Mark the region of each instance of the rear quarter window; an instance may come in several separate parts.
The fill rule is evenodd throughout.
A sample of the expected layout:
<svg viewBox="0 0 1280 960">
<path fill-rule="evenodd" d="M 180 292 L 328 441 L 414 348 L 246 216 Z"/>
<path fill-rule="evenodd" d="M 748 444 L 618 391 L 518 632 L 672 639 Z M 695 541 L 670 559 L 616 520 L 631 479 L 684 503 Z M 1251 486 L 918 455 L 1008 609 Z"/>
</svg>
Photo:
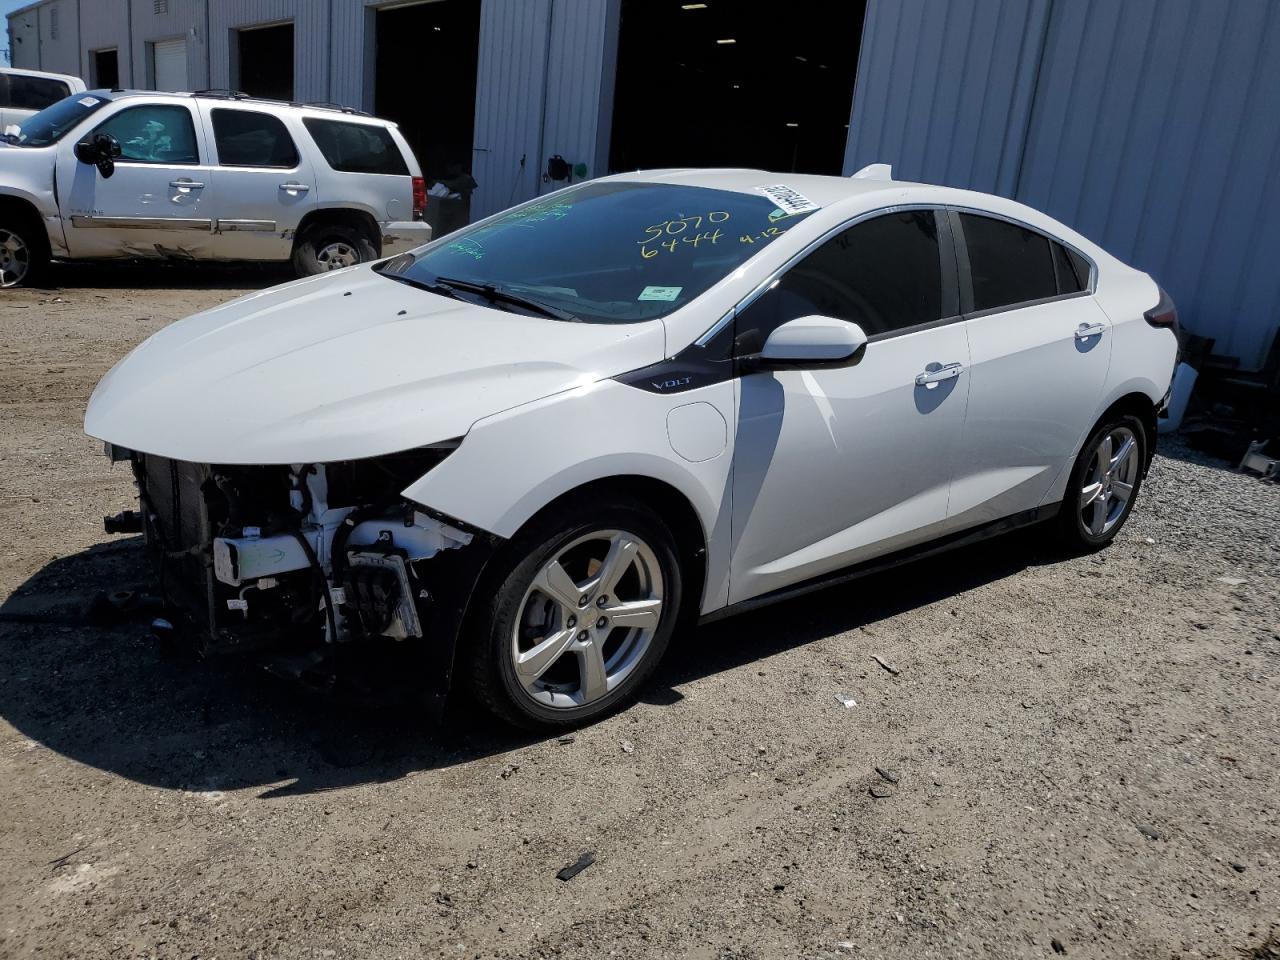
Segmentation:
<svg viewBox="0 0 1280 960">
<path fill-rule="evenodd" d="M 409 176 L 409 171 L 399 148 L 388 129 L 382 126 L 308 117 L 302 121 L 331 169 L 342 172 Z"/>
</svg>

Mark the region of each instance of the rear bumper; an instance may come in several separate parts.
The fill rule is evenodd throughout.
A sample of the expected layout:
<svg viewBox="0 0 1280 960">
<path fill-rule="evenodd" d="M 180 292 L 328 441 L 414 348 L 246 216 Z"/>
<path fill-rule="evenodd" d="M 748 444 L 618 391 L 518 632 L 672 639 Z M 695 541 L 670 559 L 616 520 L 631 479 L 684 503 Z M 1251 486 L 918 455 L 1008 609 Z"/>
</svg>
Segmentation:
<svg viewBox="0 0 1280 960">
<path fill-rule="evenodd" d="M 402 253 L 427 243 L 432 239 L 432 230 L 429 224 L 421 221 L 396 221 L 382 224 L 382 242 L 381 255 L 385 257 Z"/>
</svg>

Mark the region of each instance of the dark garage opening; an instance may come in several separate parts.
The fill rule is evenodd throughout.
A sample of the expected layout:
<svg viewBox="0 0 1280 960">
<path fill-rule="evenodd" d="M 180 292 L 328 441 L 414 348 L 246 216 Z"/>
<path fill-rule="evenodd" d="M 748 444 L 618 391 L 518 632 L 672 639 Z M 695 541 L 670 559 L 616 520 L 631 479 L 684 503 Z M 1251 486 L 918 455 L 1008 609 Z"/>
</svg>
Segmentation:
<svg viewBox="0 0 1280 960">
<path fill-rule="evenodd" d="M 480 20 L 480 0 L 435 0 L 425 3 L 376 11 L 375 42 L 374 112 L 378 116 L 395 121 L 412 148 L 428 180 L 450 180 L 471 170 Z"/>
<path fill-rule="evenodd" d="M 238 43 L 238 77 L 235 88 L 252 96 L 292 102 L 294 95 L 294 27 L 292 22 L 264 27 L 242 28 L 236 31 Z"/>
<path fill-rule="evenodd" d="M 113 89 L 119 87 L 118 52 L 116 48 L 93 51 L 91 82 L 94 88 Z"/>
<path fill-rule="evenodd" d="M 754 0 L 622 0 L 610 161 L 612 171 L 679 166 L 732 166 L 807 173 L 840 174 L 842 170 L 866 0 L 791 0 L 784 4 Z"/>
</svg>

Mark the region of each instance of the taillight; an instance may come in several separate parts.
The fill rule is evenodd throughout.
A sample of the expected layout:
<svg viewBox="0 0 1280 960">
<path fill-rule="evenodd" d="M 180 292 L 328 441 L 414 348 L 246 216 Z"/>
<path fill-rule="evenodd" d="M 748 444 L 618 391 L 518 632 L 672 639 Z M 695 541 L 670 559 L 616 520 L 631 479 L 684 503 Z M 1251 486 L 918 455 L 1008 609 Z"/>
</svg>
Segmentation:
<svg viewBox="0 0 1280 960">
<path fill-rule="evenodd" d="M 1154 327 L 1162 327 L 1171 328 L 1177 331 L 1178 321 L 1176 306 L 1164 288 L 1158 287 L 1160 296 L 1156 305 L 1144 313 L 1144 317 L 1148 323 Z"/>
<path fill-rule="evenodd" d="M 426 201 L 426 191 L 425 178 L 421 177 L 412 177 L 413 203 L 413 220 L 422 220 L 424 216 Z"/>
</svg>

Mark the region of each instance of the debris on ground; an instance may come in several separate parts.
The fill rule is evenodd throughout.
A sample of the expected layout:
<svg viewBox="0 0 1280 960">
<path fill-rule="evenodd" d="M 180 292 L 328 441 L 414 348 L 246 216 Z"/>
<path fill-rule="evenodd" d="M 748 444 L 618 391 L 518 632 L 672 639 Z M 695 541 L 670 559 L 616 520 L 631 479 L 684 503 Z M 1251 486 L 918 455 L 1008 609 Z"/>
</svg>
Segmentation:
<svg viewBox="0 0 1280 960">
<path fill-rule="evenodd" d="M 900 779 L 896 773 L 890 770 L 877 766 L 874 769 L 877 774 L 888 783 L 893 784 L 899 783 Z"/>
<path fill-rule="evenodd" d="M 1240 586 L 1248 582 L 1243 578 L 1231 576 L 1222 576 L 1217 578 L 1218 582 L 1222 583 L 1229 586 Z"/>
<path fill-rule="evenodd" d="M 583 853 L 575 862 L 561 869 L 556 875 L 557 879 L 564 881 L 568 881 L 593 864 L 595 859 L 593 852 L 588 851 Z"/>
<path fill-rule="evenodd" d="M 1058 954 L 1066 954 L 1067 950 L 1060 940 L 1054 937 L 1051 941 L 1051 946 L 1054 952 Z"/>
<path fill-rule="evenodd" d="M 847 709 L 851 709 L 857 706 L 855 698 L 846 694 L 840 693 L 835 695 L 835 699 L 843 706 Z"/>
<path fill-rule="evenodd" d="M 516 764 L 508 764 L 503 769 L 500 774 L 501 779 L 505 780 L 509 779 L 519 771 L 520 767 Z"/>
<path fill-rule="evenodd" d="M 570 744 L 575 743 L 576 737 L 572 735 L 562 736 L 556 739 L 559 744 Z"/>
<path fill-rule="evenodd" d="M 878 785 L 874 785 L 869 788 L 869 793 L 873 798 L 882 799 L 887 798 L 892 796 L 892 791 L 884 787 Z"/>
<path fill-rule="evenodd" d="M 879 665 L 894 676 L 900 675 L 901 671 L 889 663 L 881 657 L 879 655 L 873 654 L 871 658 L 876 661 Z"/>
<path fill-rule="evenodd" d="M 1137 829 L 1150 840 L 1157 841 L 1163 839 L 1162 835 L 1152 827 L 1145 825 L 1139 825 Z"/>
<path fill-rule="evenodd" d="M 624 739 L 619 742 L 621 748 L 624 753 L 631 754 L 634 750 L 634 746 L 631 741 Z"/>
</svg>

